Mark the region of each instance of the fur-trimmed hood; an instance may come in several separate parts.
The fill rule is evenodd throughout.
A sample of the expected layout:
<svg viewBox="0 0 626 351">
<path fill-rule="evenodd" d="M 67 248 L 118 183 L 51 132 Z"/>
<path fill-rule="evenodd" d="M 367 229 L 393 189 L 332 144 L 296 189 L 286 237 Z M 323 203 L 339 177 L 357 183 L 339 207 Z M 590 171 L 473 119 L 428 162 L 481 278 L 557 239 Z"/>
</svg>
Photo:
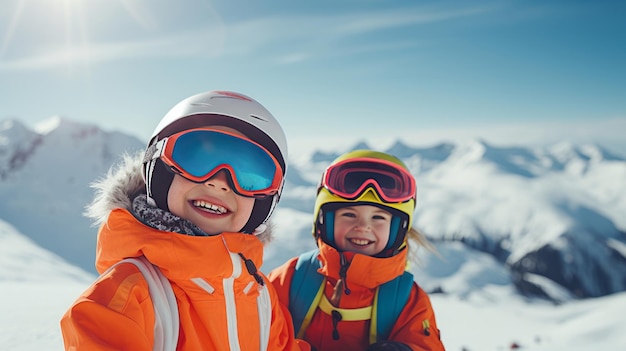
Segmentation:
<svg viewBox="0 0 626 351">
<path fill-rule="evenodd" d="M 85 216 L 94 220 L 94 226 L 99 226 L 106 222 L 111 211 L 118 208 L 121 208 L 133 213 L 133 200 L 138 196 L 142 194 L 146 194 L 145 183 L 142 173 L 143 151 L 134 155 L 124 154 L 120 163 L 109 170 L 105 176 L 92 184 L 92 188 L 95 188 L 95 196 L 92 202 L 86 207 Z M 267 221 L 265 230 L 256 235 L 264 244 L 268 244 L 272 239 L 273 226 L 270 219 Z"/>
</svg>

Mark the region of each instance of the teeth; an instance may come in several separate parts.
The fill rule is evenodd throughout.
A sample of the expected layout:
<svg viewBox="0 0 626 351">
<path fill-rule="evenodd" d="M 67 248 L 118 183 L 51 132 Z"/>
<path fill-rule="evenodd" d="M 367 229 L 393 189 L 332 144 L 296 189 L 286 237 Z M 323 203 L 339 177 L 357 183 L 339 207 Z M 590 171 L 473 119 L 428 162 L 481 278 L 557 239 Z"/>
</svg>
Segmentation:
<svg viewBox="0 0 626 351">
<path fill-rule="evenodd" d="M 223 214 L 227 212 L 227 209 L 223 207 L 200 200 L 193 200 L 193 205 L 209 212 L 217 213 L 219 214 Z"/>
<path fill-rule="evenodd" d="M 370 244 L 370 242 L 369 240 L 361 239 L 349 239 L 351 243 L 362 246 Z"/>
</svg>

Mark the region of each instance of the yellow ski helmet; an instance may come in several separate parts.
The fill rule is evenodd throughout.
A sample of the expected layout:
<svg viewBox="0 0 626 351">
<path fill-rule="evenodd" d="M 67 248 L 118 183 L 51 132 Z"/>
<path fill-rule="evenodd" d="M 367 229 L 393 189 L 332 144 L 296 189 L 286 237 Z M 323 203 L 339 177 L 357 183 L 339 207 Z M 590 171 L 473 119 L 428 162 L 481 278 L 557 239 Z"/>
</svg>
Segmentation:
<svg viewBox="0 0 626 351">
<path fill-rule="evenodd" d="M 370 150 L 356 150 L 344 154 L 335 159 L 327 168 L 323 175 L 318 190 L 314 210 L 314 218 L 313 235 L 330 245 L 337 248 L 334 238 L 334 214 L 336 209 L 343 206 L 362 205 L 372 205 L 380 207 L 392 213 L 392 217 L 389 240 L 385 248 L 378 256 L 391 256 L 396 254 L 403 245 L 406 239 L 406 233 L 410 228 L 416 203 L 416 188 L 415 179 L 402 161 L 396 157 L 386 153 Z"/>
</svg>

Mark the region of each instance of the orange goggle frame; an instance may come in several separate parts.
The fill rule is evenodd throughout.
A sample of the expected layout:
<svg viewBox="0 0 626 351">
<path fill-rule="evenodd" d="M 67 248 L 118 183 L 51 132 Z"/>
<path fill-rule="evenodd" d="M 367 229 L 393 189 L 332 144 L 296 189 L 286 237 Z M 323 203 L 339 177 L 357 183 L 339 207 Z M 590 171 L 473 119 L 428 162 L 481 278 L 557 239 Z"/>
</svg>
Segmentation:
<svg viewBox="0 0 626 351">
<path fill-rule="evenodd" d="M 231 185 L 237 194 L 248 197 L 261 197 L 275 195 L 279 190 L 283 181 L 283 173 L 279 163 L 269 151 L 259 144 L 248 138 L 225 131 L 208 128 L 197 128 L 176 133 L 157 142 L 149 160 L 159 158 L 175 173 L 193 182 L 204 183 L 222 169 L 228 171 Z"/>
</svg>

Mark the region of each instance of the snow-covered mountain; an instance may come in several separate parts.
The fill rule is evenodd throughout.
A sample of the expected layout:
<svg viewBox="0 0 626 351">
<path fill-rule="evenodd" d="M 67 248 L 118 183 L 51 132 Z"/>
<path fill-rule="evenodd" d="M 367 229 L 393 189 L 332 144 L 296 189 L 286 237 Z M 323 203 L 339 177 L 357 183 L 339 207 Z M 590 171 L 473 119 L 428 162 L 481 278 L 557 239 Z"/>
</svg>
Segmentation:
<svg viewBox="0 0 626 351">
<path fill-rule="evenodd" d="M 457 296 L 485 296 L 494 287 L 505 289 L 512 287 L 523 294 L 545 296 L 559 302 L 574 297 L 601 296 L 626 290 L 626 160 L 595 145 L 573 145 L 564 143 L 542 148 L 528 147 L 500 147 L 478 140 L 463 144 L 450 143 L 418 148 L 399 142 L 385 150 L 403 159 L 418 180 L 418 202 L 414 225 L 438 245 L 440 256 L 421 252 L 422 265 L 412 268 L 419 283 L 430 291 L 444 292 Z M 56 118 L 46 130 L 31 130 L 15 120 L 0 121 L 0 217 L 41 246 L 88 271 L 93 273 L 96 229 L 82 216 L 83 209 L 93 195 L 88 184 L 106 173 L 124 151 L 132 153 L 144 147 L 144 143 L 134 137 L 114 132 L 106 132 L 97 127 Z M 267 249 L 263 271 L 268 271 L 292 256 L 315 245 L 311 233 L 312 212 L 316 186 L 323 169 L 345 149 L 331 152 L 315 151 L 290 163 L 284 194 L 274 216 L 277 238 Z M 375 145 L 359 143 L 352 148 L 380 148 Z"/>
<path fill-rule="evenodd" d="M 560 300 L 566 296 L 583 297 L 601 296 L 626 289 L 626 159 L 610 153 L 596 145 L 576 145 L 562 143 L 543 148 L 517 147 L 499 147 L 479 140 L 464 144 L 441 144 L 425 148 L 417 148 L 398 142 L 385 150 L 403 159 L 416 177 L 418 185 L 418 201 L 414 224 L 433 241 L 440 243 L 460 242 L 464 246 L 487 254 L 502 265 L 520 292 Z M 316 184 L 324 168 L 345 149 L 330 153 L 314 152 L 308 161 L 290 168 L 285 193 L 280 204 L 312 214 Z M 354 148 L 377 148 L 361 141 Z M 440 286 L 430 286 L 435 290 L 448 291 L 443 281 Z M 433 260 L 434 265 L 446 264 L 440 260 Z M 310 232 L 310 223 L 301 230 Z M 448 260 L 455 255 L 442 255 Z"/>
<path fill-rule="evenodd" d="M 0 206 L 0 218 L 10 223 L 38 244 L 86 270 L 95 272 L 94 264 L 96 236 L 96 230 L 82 214 L 93 195 L 90 183 L 106 174 L 111 165 L 119 158 L 122 152 L 143 149 L 144 143 L 134 137 L 115 132 L 106 132 L 96 126 L 77 123 L 63 118 L 55 117 L 42 124 L 35 130 L 30 129 L 15 119 L 0 121 Z"/>
</svg>

